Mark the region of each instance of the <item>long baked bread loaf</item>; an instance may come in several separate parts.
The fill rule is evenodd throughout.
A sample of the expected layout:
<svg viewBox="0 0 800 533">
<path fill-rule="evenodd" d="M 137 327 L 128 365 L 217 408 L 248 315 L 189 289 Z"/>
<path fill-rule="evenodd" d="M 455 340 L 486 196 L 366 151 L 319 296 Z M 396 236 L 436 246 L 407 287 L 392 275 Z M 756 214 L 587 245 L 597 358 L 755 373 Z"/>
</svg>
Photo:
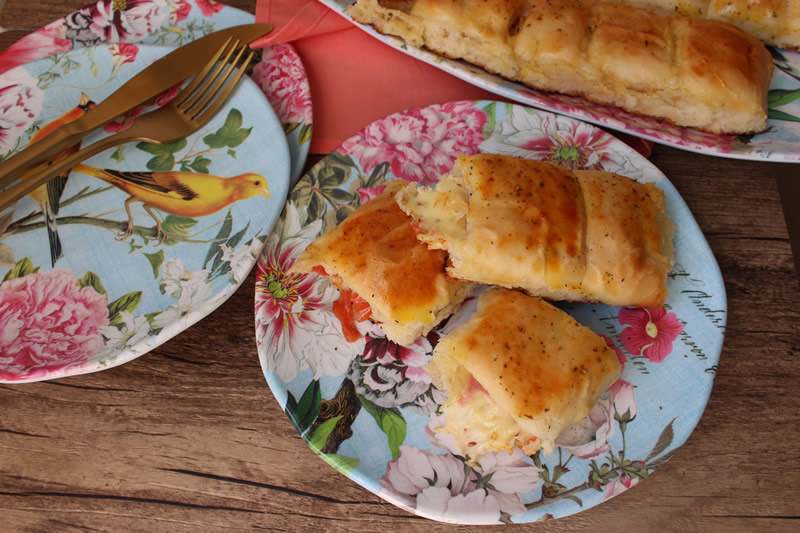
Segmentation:
<svg viewBox="0 0 800 533">
<path fill-rule="evenodd" d="M 735 25 L 760 39 L 767 44 L 800 51 L 800 1 L 796 0 L 610 0 L 641 8 L 649 9 L 664 14 L 680 13 L 696 18 L 706 18 L 724 21 Z"/>
<path fill-rule="evenodd" d="M 462 59 L 508 79 L 520 82 L 533 88 L 581 96 L 593 102 L 620 107 L 631 112 L 714 133 L 738 134 L 759 132 L 766 127 L 767 111 L 766 98 L 773 68 L 770 54 L 759 40 L 733 25 L 718 21 L 695 19 L 681 15 L 666 16 L 621 4 L 588 0 L 359 0 L 347 9 L 355 21 L 371 25 L 380 32 L 399 36 L 414 46 L 425 47 L 443 56 Z"/>
<path fill-rule="evenodd" d="M 409 184 L 397 194 L 396 199 L 401 208 L 416 221 L 417 237 L 431 248 L 448 251 L 448 274 L 454 278 L 511 288 L 521 288 L 533 295 L 555 300 L 585 301 L 655 308 L 663 306 L 668 291 L 666 282 L 673 263 L 673 224 L 666 215 L 664 193 L 652 184 L 644 184 L 610 172 L 586 170 L 571 171 L 545 162 L 495 154 L 460 155 L 451 173 L 442 177 L 434 189 Z"/>
</svg>

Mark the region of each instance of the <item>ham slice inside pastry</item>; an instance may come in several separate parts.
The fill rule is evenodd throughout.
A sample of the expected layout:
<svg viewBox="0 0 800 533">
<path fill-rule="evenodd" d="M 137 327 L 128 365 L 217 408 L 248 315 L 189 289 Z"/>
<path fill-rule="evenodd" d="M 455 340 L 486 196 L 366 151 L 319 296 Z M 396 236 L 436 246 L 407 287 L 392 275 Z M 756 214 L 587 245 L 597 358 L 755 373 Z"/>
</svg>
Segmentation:
<svg viewBox="0 0 800 533">
<path fill-rule="evenodd" d="M 435 385 L 447 393 L 447 400 L 442 406 L 446 424 L 437 430 L 452 435 L 462 453 L 473 461 L 486 452 L 512 449 L 515 445 L 529 455 L 540 449 L 546 454 L 552 453 L 558 435 L 566 428 L 584 418 L 602 395 L 621 375 L 620 362 L 603 339 L 559 309 L 541 299 L 514 290 L 491 288 L 481 294 L 476 312 L 466 321 L 445 335 L 436 346 L 432 360 L 426 368 Z"/>
</svg>

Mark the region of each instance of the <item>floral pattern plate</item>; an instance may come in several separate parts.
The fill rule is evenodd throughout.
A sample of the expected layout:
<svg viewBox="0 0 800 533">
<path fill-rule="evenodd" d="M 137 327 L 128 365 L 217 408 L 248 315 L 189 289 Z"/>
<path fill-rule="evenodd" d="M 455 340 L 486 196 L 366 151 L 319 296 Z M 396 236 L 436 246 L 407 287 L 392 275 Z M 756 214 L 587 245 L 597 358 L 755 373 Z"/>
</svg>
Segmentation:
<svg viewBox="0 0 800 533">
<path fill-rule="evenodd" d="M 323 3 L 374 37 L 399 50 L 491 92 L 524 104 L 576 118 L 605 127 L 678 148 L 710 155 L 742 159 L 800 162 L 800 53 L 768 46 L 773 57 L 775 70 L 768 94 L 769 115 L 767 129 L 761 134 L 739 136 L 710 134 L 693 129 L 673 126 L 660 121 L 635 115 L 616 108 L 598 105 L 577 97 L 534 90 L 494 75 L 461 61 L 447 59 L 422 49 L 406 44 L 402 39 L 381 34 L 370 27 L 354 22 L 345 9 L 349 5 L 356 0 L 319 0 Z"/>
<path fill-rule="evenodd" d="M 467 100 L 397 113 L 366 127 L 313 167 L 295 186 L 258 262 L 255 294 L 256 334 L 260 363 L 271 391 L 311 449 L 339 471 L 391 503 L 430 519 L 461 523 L 526 522 L 569 515 L 598 504 L 639 483 L 670 458 L 691 433 L 704 410 L 718 364 L 726 320 L 726 296 L 717 263 L 688 208 L 666 177 L 632 148 L 597 128 L 570 118 L 516 105 Z M 362 338 L 347 343 L 332 308 L 339 291 L 320 276 L 289 272 L 298 254 L 319 234 L 338 223 L 360 205 L 381 192 L 387 180 L 397 178 L 429 185 L 451 167 L 457 155 L 478 152 L 503 153 L 545 160 L 571 168 L 603 169 L 656 185 L 665 192 L 669 215 L 676 223 L 676 263 L 667 281 L 671 294 L 661 309 L 623 308 L 583 304 L 558 304 L 605 339 L 625 366 L 623 376 L 596 405 L 587 418 L 560 436 L 560 447 L 551 456 L 498 453 L 482 455 L 474 467 L 450 451 L 446 438 L 432 431 L 441 421 L 436 408 L 444 399 L 423 370 L 437 341 L 474 310 L 474 298 L 463 305 L 447 322 L 409 347 L 388 342 L 378 326 L 360 322 Z"/>
<path fill-rule="evenodd" d="M 131 360 L 183 331 L 223 303 L 247 276 L 283 206 L 289 186 L 290 160 L 285 132 L 259 87 L 246 76 L 210 123 L 188 138 L 169 144 L 128 143 L 88 159 L 70 173 L 57 201 L 42 187 L 0 214 L 0 382 L 36 381 L 106 369 Z M 68 115 L 74 117 L 104 98 L 136 73 L 172 49 L 168 47 L 128 44 L 109 44 L 75 49 L 11 69 L 0 76 L 0 102 L 6 127 L 0 154 L 16 152 Z M 123 129 L 148 106 L 142 106 L 85 138 L 84 146 Z M 162 105 L 177 94 L 177 86 L 156 97 L 149 107 Z"/>
<path fill-rule="evenodd" d="M 110 0 L 98 0 L 95 4 L 89 5 L 49 24 L 19 40 L 0 54 L 0 73 L 34 60 L 63 53 L 78 48 L 106 43 L 124 43 L 122 49 L 133 43 L 167 46 L 179 46 L 209 33 L 225 28 L 254 22 L 254 15 L 212 0 L 129 0 L 125 2 Z M 292 180 L 299 178 L 308 154 L 312 128 L 312 112 L 308 80 L 301 60 L 291 45 L 283 44 L 263 49 L 261 57 L 249 76 L 262 90 L 274 109 L 286 133 L 292 162 Z M 4 130 L 7 125 L 0 123 L 0 140 L 8 135 Z"/>
</svg>

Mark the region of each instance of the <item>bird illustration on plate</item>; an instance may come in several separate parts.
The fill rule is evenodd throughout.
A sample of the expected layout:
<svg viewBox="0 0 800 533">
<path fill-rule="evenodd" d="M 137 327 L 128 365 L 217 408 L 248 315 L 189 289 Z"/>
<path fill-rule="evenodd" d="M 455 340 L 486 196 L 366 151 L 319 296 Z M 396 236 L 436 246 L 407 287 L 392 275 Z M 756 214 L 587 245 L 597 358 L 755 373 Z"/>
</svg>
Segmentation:
<svg viewBox="0 0 800 533">
<path fill-rule="evenodd" d="M 67 252 L 68 242 L 62 247 L 56 225 L 83 224 L 105 228 L 115 233 L 117 240 L 125 240 L 136 234 L 159 245 L 192 241 L 176 229 L 171 218 L 192 219 L 215 214 L 237 202 L 255 197 L 270 198 L 271 194 L 267 178 L 260 173 L 246 172 L 231 176 L 220 175 L 208 167 L 218 159 L 237 159 L 237 149 L 249 136 L 253 128 L 244 126 L 242 113 L 237 109 L 231 109 L 221 125 L 189 140 L 185 139 L 163 144 L 142 142 L 126 147 L 153 156 L 139 167 L 128 164 L 120 168 L 108 168 L 117 165 L 107 162 L 101 164 L 81 163 L 32 192 L 30 196 L 37 202 L 41 212 L 25 214 L 20 209 L 16 218 L 0 219 L 0 239 L 42 228 L 46 229 L 52 266 Z M 79 116 L 95 105 L 83 94 L 77 106 L 41 128 L 31 139 L 32 143 Z M 133 205 L 139 201 L 154 223 L 152 230 L 135 225 Z M 69 187 L 74 193 L 68 200 L 72 213 L 64 214 L 65 200 L 60 200 L 69 176 L 74 183 Z M 128 197 L 107 196 L 100 202 L 83 203 L 89 199 L 110 190 L 120 190 Z M 94 211 L 101 206 L 105 215 L 117 209 L 125 211 L 125 220 L 112 220 Z M 0 249 L 0 261 L 4 257 L 13 262 L 13 246 L 3 245 Z M 126 145 L 121 145 L 110 158 L 122 163 Z M 52 159 L 56 161 L 80 149 L 77 144 Z M 88 206 L 88 212 L 77 206 Z M 131 249 L 142 248 L 131 243 Z M 43 223 L 35 220 L 43 216 Z"/>
<path fill-rule="evenodd" d="M 54 177 L 50 181 L 34 190 L 29 194 L 40 206 L 47 232 L 51 263 L 54 267 L 57 260 L 63 256 L 62 244 L 58 234 L 56 218 L 59 212 L 61 197 L 67 184 L 69 171 L 66 171 Z M 78 105 L 42 127 L 30 139 L 28 146 L 38 141 L 59 128 L 75 120 L 96 105 L 82 92 Z M 44 163 L 25 172 L 20 178 L 22 182 L 29 176 L 41 169 L 63 159 L 76 152 L 80 149 L 82 143 L 78 142 L 50 158 Z"/>
<path fill-rule="evenodd" d="M 153 207 L 170 214 L 186 217 L 196 217 L 205 216 L 215 213 L 237 201 L 259 196 L 271 198 L 267 180 L 264 176 L 254 173 L 244 173 L 228 178 L 202 173 L 186 171 L 125 171 L 99 168 L 81 164 L 74 166 L 73 171 L 96 177 L 130 194 L 123 204 L 128 215 L 126 229 L 121 232 L 119 238 L 123 240 L 131 236 L 134 230 L 134 223 L 130 205 L 136 201 L 142 202 L 144 209 L 155 220 L 154 239 L 163 242 L 166 236 L 162 228 L 162 221 L 153 210 Z"/>
</svg>

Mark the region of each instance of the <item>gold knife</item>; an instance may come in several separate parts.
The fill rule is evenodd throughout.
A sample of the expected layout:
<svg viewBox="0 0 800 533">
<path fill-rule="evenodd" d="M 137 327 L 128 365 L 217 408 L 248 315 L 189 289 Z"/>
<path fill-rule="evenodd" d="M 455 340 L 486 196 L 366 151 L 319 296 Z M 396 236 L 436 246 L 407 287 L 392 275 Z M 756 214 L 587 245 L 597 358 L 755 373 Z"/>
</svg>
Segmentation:
<svg viewBox="0 0 800 533">
<path fill-rule="evenodd" d="M 8 186 L 26 170 L 39 165 L 62 150 L 76 143 L 92 131 L 199 72 L 207 63 L 209 59 L 230 36 L 248 44 L 272 31 L 272 25 L 263 23 L 236 26 L 214 32 L 182 46 L 156 61 L 126 82 L 107 98 L 78 118 L 37 141 L 18 153 L 0 163 L 0 189 Z"/>
</svg>

